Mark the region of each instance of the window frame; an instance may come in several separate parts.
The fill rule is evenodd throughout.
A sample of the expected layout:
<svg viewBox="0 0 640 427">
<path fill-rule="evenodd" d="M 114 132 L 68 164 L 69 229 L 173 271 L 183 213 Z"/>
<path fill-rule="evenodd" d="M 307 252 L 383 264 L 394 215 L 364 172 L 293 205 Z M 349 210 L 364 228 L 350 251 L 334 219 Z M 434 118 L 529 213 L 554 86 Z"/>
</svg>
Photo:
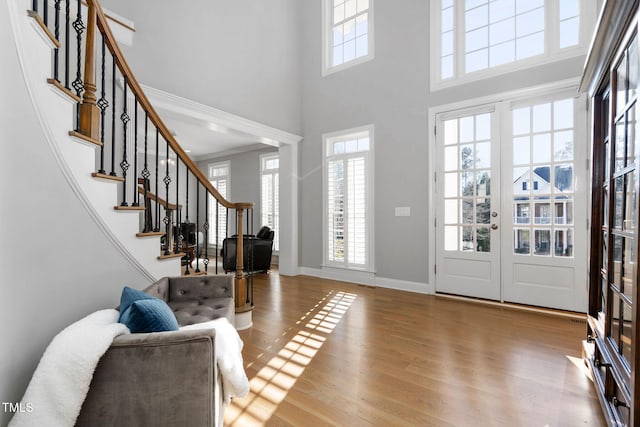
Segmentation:
<svg viewBox="0 0 640 427">
<path fill-rule="evenodd" d="M 228 233 L 228 218 L 224 218 L 225 226 L 221 229 L 218 223 L 215 228 L 210 225 L 215 223 L 215 207 L 212 203 L 216 204 L 218 202 L 210 194 L 209 207 L 210 211 L 208 221 L 209 219 L 209 234 L 208 239 L 209 245 L 218 248 L 220 248 L 224 239 Z M 225 199 L 229 200 L 230 196 L 230 190 L 231 162 L 228 160 L 224 161 L 207 164 L 207 177 L 210 183 L 219 191 L 218 186 L 212 182 L 220 179 L 215 177 L 212 174 L 213 169 L 224 167 L 227 167 L 226 182 L 226 194 L 221 194 Z M 226 211 L 218 212 L 220 220 L 220 215 L 226 215 Z M 218 241 L 216 241 L 216 228 L 218 231 Z"/>
<path fill-rule="evenodd" d="M 589 0 L 579 0 L 579 41 L 577 45 L 563 48 L 559 48 L 559 7 L 556 1 L 544 0 L 545 17 L 544 46 L 544 53 L 538 55 L 467 73 L 464 70 L 464 0 L 454 0 L 454 52 L 453 77 L 443 80 L 441 76 L 441 0 L 430 2 L 430 66 L 430 85 L 431 91 L 435 91 L 506 74 L 583 55 L 588 51 L 597 14 L 596 2 Z"/>
<path fill-rule="evenodd" d="M 277 159 L 279 163 L 279 152 L 273 152 L 260 155 L 260 214 L 261 226 L 266 225 L 264 219 L 264 204 L 262 203 L 264 194 L 263 179 L 264 175 L 271 175 L 272 185 L 273 183 L 274 177 L 277 173 L 278 177 L 277 186 L 274 186 L 274 191 L 277 187 L 278 195 L 277 199 L 279 203 L 279 184 L 280 180 L 279 171 L 279 164 L 278 168 L 266 169 L 265 165 L 268 160 Z M 279 252 L 279 205 L 276 213 L 271 214 L 275 217 L 274 223 L 275 225 L 271 228 L 274 232 L 273 250 L 274 254 Z M 273 195 L 274 199 L 273 202 L 274 209 L 276 205 L 275 198 L 275 191 Z"/>
<path fill-rule="evenodd" d="M 323 203 L 322 236 L 323 250 L 323 267 L 339 268 L 349 270 L 375 273 L 375 246 L 373 229 L 375 224 L 374 211 L 374 163 L 375 132 L 374 125 L 369 125 L 322 134 L 322 160 L 323 184 L 322 191 Z M 365 223 L 366 243 L 365 264 L 355 264 L 349 263 L 348 256 L 345 256 L 344 261 L 330 261 L 328 255 L 328 225 L 327 221 L 328 211 L 328 169 L 329 161 L 333 159 L 342 159 L 346 160 L 358 157 L 364 157 L 365 165 L 365 211 L 367 215 Z M 328 153 L 328 145 L 336 141 L 363 135 L 367 135 L 369 140 L 368 150 L 349 153 L 333 154 Z M 345 248 L 348 244 L 345 235 Z"/>
<path fill-rule="evenodd" d="M 333 0 L 322 0 L 322 76 L 325 77 L 329 75 L 352 67 L 369 61 L 374 59 L 374 27 L 373 23 L 374 19 L 374 0 L 369 0 L 368 15 L 368 30 L 367 34 L 368 40 L 368 54 L 364 55 L 338 65 L 332 65 L 332 55 L 333 39 L 332 35 L 333 19 Z"/>
</svg>

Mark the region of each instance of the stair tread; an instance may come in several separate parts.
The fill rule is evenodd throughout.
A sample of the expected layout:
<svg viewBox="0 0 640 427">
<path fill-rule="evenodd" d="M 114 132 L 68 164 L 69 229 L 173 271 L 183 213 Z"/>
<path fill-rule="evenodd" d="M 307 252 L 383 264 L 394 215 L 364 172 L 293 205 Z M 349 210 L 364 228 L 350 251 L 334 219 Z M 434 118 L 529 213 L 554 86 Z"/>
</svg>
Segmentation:
<svg viewBox="0 0 640 427">
<path fill-rule="evenodd" d="M 90 175 L 95 178 L 108 180 L 118 182 L 123 182 L 124 178 L 118 176 L 114 176 L 106 174 L 95 172 Z"/>
<path fill-rule="evenodd" d="M 161 260 L 176 258 L 181 258 L 185 256 L 186 254 L 181 252 L 179 253 L 172 253 L 168 255 L 162 255 L 158 256 L 158 259 Z"/>
<path fill-rule="evenodd" d="M 102 142 L 99 141 L 82 134 L 76 131 L 70 131 L 69 134 L 71 136 L 81 140 L 81 141 L 89 143 L 98 146 L 103 146 Z"/>
<path fill-rule="evenodd" d="M 114 206 L 114 209 L 120 211 L 144 211 L 146 207 L 142 206 Z"/>
<path fill-rule="evenodd" d="M 153 232 L 141 232 L 136 234 L 136 237 L 148 237 L 163 236 L 167 233 L 158 231 L 159 232 L 155 232 L 151 231 Z"/>
</svg>

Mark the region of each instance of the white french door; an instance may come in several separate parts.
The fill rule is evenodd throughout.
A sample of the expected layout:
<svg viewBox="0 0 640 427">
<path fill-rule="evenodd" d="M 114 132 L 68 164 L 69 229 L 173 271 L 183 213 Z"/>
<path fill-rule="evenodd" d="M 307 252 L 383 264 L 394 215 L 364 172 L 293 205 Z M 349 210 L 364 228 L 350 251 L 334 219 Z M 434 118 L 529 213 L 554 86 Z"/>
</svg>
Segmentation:
<svg viewBox="0 0 640 427">
<path fill-rule="evenodd" d="M 587 179 L 586 156 L 587 150 L 585 101 L 568 92 L 542 98 L 500 102 L 476 108 L 438 114 L 436 118 L 436 292 L 584 312 L 587 308 L 586 269 L 587 245 Z"/>
</svg>

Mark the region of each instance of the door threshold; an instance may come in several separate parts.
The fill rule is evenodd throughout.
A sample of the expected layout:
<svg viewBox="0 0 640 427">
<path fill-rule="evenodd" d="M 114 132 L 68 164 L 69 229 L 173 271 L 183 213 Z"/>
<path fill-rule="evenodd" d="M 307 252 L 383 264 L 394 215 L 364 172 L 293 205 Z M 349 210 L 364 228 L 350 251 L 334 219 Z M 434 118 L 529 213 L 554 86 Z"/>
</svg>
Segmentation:
<svg viewBox="0 0 640 427">
<path fill-rule="evenodd" d="M 435 296 L 444 298 L 457 300 L 493 306 L 503 308 L 524 311 L 562 317 L 586 321 L 586 313 L 582 313 L 557 309 L 541 307 L 515 303 L 503 302 L 472 297 L 435 292 Z"/>
</svg>

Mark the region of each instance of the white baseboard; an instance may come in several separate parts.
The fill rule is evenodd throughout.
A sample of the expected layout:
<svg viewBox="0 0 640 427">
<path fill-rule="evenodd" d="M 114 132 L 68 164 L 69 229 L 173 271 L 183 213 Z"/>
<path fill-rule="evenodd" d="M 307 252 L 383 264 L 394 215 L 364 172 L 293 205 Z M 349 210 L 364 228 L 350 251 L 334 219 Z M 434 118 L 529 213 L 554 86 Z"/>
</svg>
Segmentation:
<svg viewBox="0 0 640 427">
<path fill-rule="evenodd" d="M 388 278 L 378 277 L 374 273 L 346 270 L 331 268 L 321 268 L 299 267 L 299 274 L 303 275 L 347 282 L 397 290 L 426 294 L 435 294 L 434 287 L 427 283 L 415 282 Z"/>
</svg>

